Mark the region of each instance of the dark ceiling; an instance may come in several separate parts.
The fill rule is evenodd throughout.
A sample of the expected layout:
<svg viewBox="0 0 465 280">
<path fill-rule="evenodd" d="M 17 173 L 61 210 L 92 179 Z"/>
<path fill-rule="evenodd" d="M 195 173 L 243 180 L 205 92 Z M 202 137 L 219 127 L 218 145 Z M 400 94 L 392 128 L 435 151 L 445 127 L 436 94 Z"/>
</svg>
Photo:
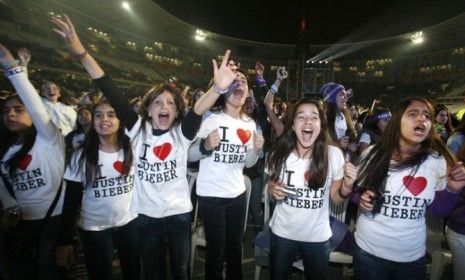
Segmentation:
<svg viewBox="0 0 465 280">
<path fill-rule="evenodd" d="M 396 0 L 384 1 L 362 0 L 325 0 L 315 1 L 293 0 L 258 0 L 254 1 L 246 0 L 227 1 L 215 0 L 153 0 L 169 13 L 190 24 L 209 31 L 232 37 L 256 41 L 275 43 L 296 44 L 299 39 L 299 32 L 302 18 L 306 19 L 306 32 L 304 38 L 309 44 L 330 44 L 339 42 L 353 42 L 384 38 L 415 31 L 438 23 L 465 12 L 465 0 Z"/>
</svg>

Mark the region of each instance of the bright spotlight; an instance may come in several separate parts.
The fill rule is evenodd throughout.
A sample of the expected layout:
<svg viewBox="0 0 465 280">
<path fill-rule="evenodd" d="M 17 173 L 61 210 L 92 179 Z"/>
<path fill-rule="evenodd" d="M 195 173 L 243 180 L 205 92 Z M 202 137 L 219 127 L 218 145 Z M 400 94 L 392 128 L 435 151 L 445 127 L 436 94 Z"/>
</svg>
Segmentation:
<svg viewBox="0 0 465 280">
<path fill-rule="evenodd" d="M 124 0 L 121 4 L 122 8 L 127 9 L 125 10 L 130 10 L 130 7 L 129 2 L 125 1 Z"/>
<path fill-rule="evenodd" d="M 416 45 L 419 44 L 423 43 L 424 42 L 424 38 L 422 32 L 423 31 L 418 31 L 420 32 L 417 32 L 410 36 L 412 37 L 410 38 L 412 43 Z"/>
<path fill-rule="evenodd" d="M 326 63 L 324 64 L 328 64 L 328 61 L 327 60 L 323 61 Z"/>
<path fill-rule="evenodd" d="M 319 63 L 320 64 L 322 64 L 324 62 L 320 60 Z"/>
<path fill-rule="evenodd" d="M 204 41 L 206 38 L 206 33 L 199 29 L 197 29 L 196 32 L 195 36 L 195 40 L 200 41 Z"/>
</svg>

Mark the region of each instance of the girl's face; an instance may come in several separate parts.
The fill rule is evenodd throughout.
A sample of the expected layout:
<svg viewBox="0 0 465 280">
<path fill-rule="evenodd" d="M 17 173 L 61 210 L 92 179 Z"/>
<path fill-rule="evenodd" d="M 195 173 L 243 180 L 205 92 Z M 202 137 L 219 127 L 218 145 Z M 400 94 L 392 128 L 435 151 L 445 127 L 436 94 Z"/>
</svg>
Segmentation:
<svg viewBox="0 0 465 280">
<path fill-rule="evenodd" d="M 339 92 L 336 98 L 336 105 L 339 111 L 346 108 L 346 103 L 347 99 L 346 92 L 344 91 L 340 91 L 342 92 Z"/>
<path fill-rule="evenodd" d="M 246 108 L 246 113 L 250 115 L 254 112 L 256 104 L 255 99 L 251 97 L 248 97 L 246 100 L 245 107 L 246 105 L 245 110 Z"/>
<path fill-rule="evenodd" d="M 141 104 L 141 101 L 138 101 L 134 103 L 133 106 L 133 110 L 137 113 L 139 113 Z"/>
<path fill-rule="evenodd" d="M 86 109 L 81 109 L 78 113 L 78 123 L 82 126 L 87 126 L 91 124 L 92 120 L 92 115 L 90 110 Z"/>
<path fill-rule="evenodd" d="M 321 124 L 320 117 L 317 106 L 313 104 L 301 104 L 297 109 L 292 128 L 296 136 L 297 140 L 297 150 L 305 150 L 311 148 L 320 133 L 321 129 Z"/>
<path fill-rule="evenodd" d="M 59 87 L 55 84 L 53 83 L 48 83 L 44 86 L 43 93 L 44 97 L 49 101 L 53 103 L 54 103 L 58 102 L 58 98 L 61 96 Z"/>
<path fill-rule="evenodd" d="M 432 125 L 432 118 L 431 113 L 428 107 L 425 103 L 418 101 L 414 100 L 406 109 L 402 115 L 401 120 L 401 131 L 400 142 L 401 146 L 411 147 L 415 147 L 420 145 L 422 141 L 426 139 L 430 132 Z"/>
<path fill-rule="evenodd" d="M 11 131 L 16 133 L 20 133 L 28 129 L 32 126 L 32 120 L 26 108 L 23 103 L 22 104 L 18 98 L 13 98 L 6 101 L 4 105 L 3 112 L 3 120 L 7 128 Z"/>
<path fill-rule="evenodd" d="M 436 122 L 442 124 L 443 124 L 447 123 L 448 119 L 448 112 L 446 110 L 442 110 L 437 114 L 436 118 Z"/>
<path fill-rule="evenodd" d="M 378 120 L 376 125 L 381 132 L 384 133 L 385 130 L 389 122 L 389 119 L 382 119 Z"/>
<path fill-rule="evenodd" d="M 225 94 L 226 103 L 227 103 L 233 106 L 233 107 L 240 108 L 243 106 L 248 95 L 249 91 L 247 80 L 244 74 L 240 72 L 235 73 L 237 76 L 234 82 L 235 83 L 237 83 L 237 87 L 233 92 L 229 92 Z"/>
<path fill-rule="evenodd" d="M 168 91 L 164 91 L 164 92 L 158 95 L 151 103 L 148 109 L 148 114 L 152 119 L 152 124 L 155 129 L 166 130 L 170 129 L 173 125 L 174 121 L 178 114 L 178 109 L 172 94 Z"/>
<path fill-rule="evenodd" d="M 108 136 L 113 135 L 117 133 L 120 126 L 120 122 L 116 115 L 114 109 L 109 104 L 103 103 L 105 104 L 98 105 L 94 110 L 93 120 L 94 128 L 99 136 Z"/>
</svg>

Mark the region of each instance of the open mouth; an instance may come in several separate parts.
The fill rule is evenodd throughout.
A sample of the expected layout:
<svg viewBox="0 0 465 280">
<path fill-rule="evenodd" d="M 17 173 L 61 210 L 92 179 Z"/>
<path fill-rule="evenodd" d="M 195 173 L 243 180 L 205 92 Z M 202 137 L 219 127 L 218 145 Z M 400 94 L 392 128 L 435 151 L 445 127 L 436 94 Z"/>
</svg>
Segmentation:
<svg viewBox="0 0 465 280">
<path fill-rule="evenodd" d="M 414 127 L 414 132 L 415 136 L 424 136 L 426 131 L 426 127 L 422 125 L 421 125 Z"/>
<path fill-rule="evenodd" d="M 312 137 L 313 133 L 313 130 L 311 129 L 303 129 L 302 132 L 303 140 L 306 141 L 310 141 Z"/>
<path fill-rule="evenodd" d="M 167 113 L 162 113 L 158 115 L 158 119 L 161 125 L 168 125 L 169 123 L 169 119 L 170 115 Z"/>
</svg>

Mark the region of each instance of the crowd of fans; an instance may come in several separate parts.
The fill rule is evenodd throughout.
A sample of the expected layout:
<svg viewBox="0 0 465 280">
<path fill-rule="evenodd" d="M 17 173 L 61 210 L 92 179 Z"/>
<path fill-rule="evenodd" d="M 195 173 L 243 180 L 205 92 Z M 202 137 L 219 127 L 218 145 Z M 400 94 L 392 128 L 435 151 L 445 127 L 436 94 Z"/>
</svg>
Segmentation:
<svg viewBox="0 0 465 280">
<path fill-rule="evenodd" d="M 230 50 L 226 51 L 221 61 L 213 60 L 213 77 L 204 88 L 181 87 L 175 77 L 167 77 L 167 81 L 150 89 L 121 87 L 114 79 L 145 79 L 138 74 L 129 73 L 95 59 L 81 42 L 71 21 L 66 17 L 53 19 L 54 30 L 72 55 L 61 57 L 49 49 L 32 44 L 23 45 L 0 36 L 0 62 L 7 78 L 1 81 L 2 113 L 0 152 L 0 195 L 3 211 L 2 276 L 12 279 L 37 275 L 41 279 L 66 279 L 66 270 L 74 261 L 74 242 L 82 243 L 88 275 L 92 279 L 112 279 L 113 250 L 117 251 L 124 279 L 166 279 L 165 263 L 169 254 L 171 278 L 190 279 L 189 264 L 193 202 L 198 201 L 206 242 L 205 279 L 221 279 L 225 262 L 227 279 L 242 279 L 242 259 L 243 225 L 247 222 L 244 174 L 251 179 L 250 220 L 256 232 L 263 229 L 262 191 L 266 191 L 273 201 L 274 209 L 269 224 L 270 279 L 288 279 L 296 255 L 303 259 L 305 279 L 325 279 L 331 246 L 330 204 L 340 204 L 349 199 L 354 214 L 345 222 L 356 221 L 355 233 L 346 232 L 347 253 L 354 256 L 354 271 L 356 279 L 426 279 L 426 214 L 448 219 L 446 233 L 452 253 L 455 279 L 464 279 L 465 198 L 463 190 L 465 183 L 465 118 L 451 123 L 454 118 L 443 104 L 433 104 L 425 98 L 409 96 L 395 105 L 374 99 L 369 108 L 352 102 L 358 88 L 348 89 L 339 83 L 329 82 L 322 87 L 319 95 L 288 102 L 279 98 L 280 86 L 289 77 L 286 68 L 278 67 L 273 83 L 264 79 L 265 67 L 257 61 L 254 77 L 249 77 L 230 56 Z M 188 167 L 197 171 L 196 197 L 193 201 L 187 180 Z M 43 74 L 35 64 L 35 59 L 58 71 L 53 75 Z M 13 58 L 12 50 L 18 50 L 18 60 Z"/>
</svg>

